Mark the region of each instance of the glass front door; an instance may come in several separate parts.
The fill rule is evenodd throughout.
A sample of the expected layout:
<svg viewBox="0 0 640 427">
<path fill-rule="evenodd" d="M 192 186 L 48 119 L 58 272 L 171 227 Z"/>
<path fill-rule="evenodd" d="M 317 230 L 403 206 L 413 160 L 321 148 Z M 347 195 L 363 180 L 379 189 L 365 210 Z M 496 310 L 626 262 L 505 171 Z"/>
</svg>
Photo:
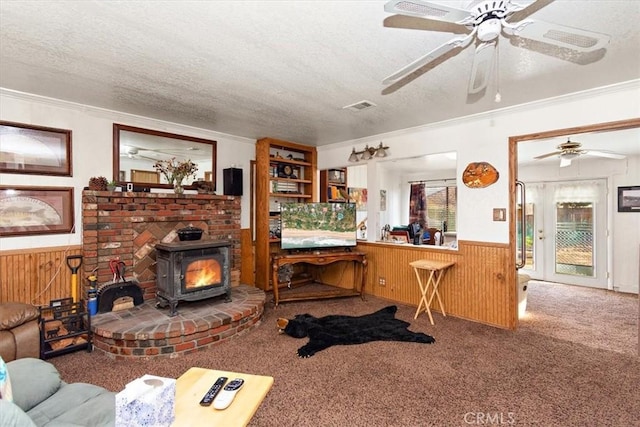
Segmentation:
<svg viewBox="0 0 640 427">
<path fill-rule="evenodd" d="M 606 197 L 606 180 L 589 180 L 587 181 L 572 181 L 549 183 L 533 183 L 526 186 L 525 226 L 526 262 L 523 271 L 535 279 L 600 288 L 607 288 Z"/>
</svg>

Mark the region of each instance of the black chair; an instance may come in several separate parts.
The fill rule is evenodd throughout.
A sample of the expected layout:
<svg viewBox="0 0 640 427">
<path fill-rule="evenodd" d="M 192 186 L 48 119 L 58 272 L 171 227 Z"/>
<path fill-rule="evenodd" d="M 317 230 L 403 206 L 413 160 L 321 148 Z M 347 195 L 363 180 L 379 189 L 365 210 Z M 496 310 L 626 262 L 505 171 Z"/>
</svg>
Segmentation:
<svg viewBox="0 0 640 427">
<path fill-rule="evenodd" d="M 427 240 L 423 240 L 423 244 L 430 245 L 436 245 L 436 233 L 439 233 L 440 241 L 438 245 L 440 245 L 440 246 L 444 244 L 444 236 L 443 232 L 439 229 L 435 228 L 427 228 L 426 230 L 429 234 L 429 239 Z"/>
</svg>

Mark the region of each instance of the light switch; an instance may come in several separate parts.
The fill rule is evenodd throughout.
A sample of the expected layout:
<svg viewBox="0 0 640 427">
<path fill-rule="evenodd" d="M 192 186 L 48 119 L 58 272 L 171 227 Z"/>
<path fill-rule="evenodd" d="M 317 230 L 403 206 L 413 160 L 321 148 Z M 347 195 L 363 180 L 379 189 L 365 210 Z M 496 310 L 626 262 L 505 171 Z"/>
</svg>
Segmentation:
<svg viewBox="0 0 640 427">
<path fill-rule="evenodd" d="M 504 208 L 494 208 L 493 211 L 493 221 L 506 221 L 506 209 Z"/>
</svg>

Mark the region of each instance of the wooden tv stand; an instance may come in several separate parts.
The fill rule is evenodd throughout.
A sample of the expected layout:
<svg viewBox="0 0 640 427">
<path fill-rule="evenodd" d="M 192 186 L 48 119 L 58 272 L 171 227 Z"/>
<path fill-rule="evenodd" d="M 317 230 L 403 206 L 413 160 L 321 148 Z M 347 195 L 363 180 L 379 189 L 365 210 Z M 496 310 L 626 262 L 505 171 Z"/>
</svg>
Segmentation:
<svg viewBox="0 0 640 427">
<path fill-rule="evenodd" d="M 367 266 L 366 254 L 362 252 L 339 251 L 341 252 L 317 251 L 294 254 L 281 254 L 273 256 L 272 263 L 272 280 L 275 308 L 280 302 L 289 301 L 330 298 L 353 296 L 360 296 L 364 301 L 364 291 L 366 282 Z M 342 288 L 330 285 L 320 283 L 330 289 L 327 290 L 317 290 L 305 292 L 298 292 L 292 293 L 284 292 L 281 294 L 279 290 L 278 271 L 281 266 L 289 264 L 294 264 L 303 263 L 313 265 L 327 265 L 337 262 L 352 262 L 354 266 L 354 283 L 352 289 Z M 312 283 L 318 283 L 310 278 L 300 281 L 296 281 L 296 285 Z M 360 280 L 356 280 L 356 270 L 358 265 L 360 265 Z"/>
</svg>

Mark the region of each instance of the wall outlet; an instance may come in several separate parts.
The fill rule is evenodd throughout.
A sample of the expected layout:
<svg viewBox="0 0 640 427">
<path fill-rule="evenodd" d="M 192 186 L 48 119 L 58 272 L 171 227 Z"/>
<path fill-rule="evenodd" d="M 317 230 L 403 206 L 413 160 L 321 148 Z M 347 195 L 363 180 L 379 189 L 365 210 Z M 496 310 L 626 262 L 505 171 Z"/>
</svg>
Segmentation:
<svg viewBox="0 0 640 427">
<path fill-rule="evenodd" d="M 379 286 L 383 286 L 382 287 L 386 286 L 386 279 L 384 277 L 380 276 L 379 277 Z"/>
</svg>

